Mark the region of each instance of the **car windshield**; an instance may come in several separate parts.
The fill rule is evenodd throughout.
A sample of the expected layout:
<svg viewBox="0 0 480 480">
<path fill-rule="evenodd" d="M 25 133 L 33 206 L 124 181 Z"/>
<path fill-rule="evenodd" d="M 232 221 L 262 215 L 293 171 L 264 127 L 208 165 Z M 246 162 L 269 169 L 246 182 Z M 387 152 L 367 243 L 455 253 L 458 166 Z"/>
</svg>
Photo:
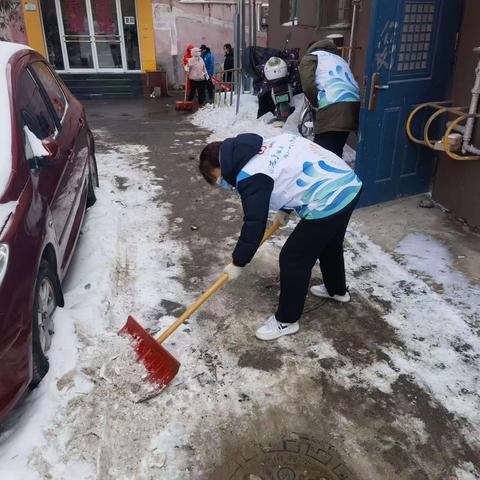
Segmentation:
<svg viewBox="0 0 480 480">
<path fill-rule="evenodd" d="M 2 197 L 8 184 L 12 168 L 12 152 L 11 148 L 12 140 L 11 122 L 10 99 L 10 95 L 7 78 L 7 66 L 12 56 L 17 52 L 28 48 L 27 46 L 6 42 L 0 42 L 0 144 L 2 148 L 0 150 L 0 198 Z"/>
</svg>

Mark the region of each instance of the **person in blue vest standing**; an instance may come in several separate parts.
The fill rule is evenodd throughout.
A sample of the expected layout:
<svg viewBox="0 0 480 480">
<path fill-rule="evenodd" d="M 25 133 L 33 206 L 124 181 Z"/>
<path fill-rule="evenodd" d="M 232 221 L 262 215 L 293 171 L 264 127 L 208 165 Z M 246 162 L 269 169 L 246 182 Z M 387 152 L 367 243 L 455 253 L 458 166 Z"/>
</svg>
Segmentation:
<svg viewBox="0 0 480 480">
<path fill-rule="evenodd" d="M 314 141 L 319 145 L 333 152 L 341 157 L 350 132 L 358 131 L 360 105 L 360 90 L 348 63 L 342 59 L 336 46 L 330 39 L 323 39 L 310 45 L 299 66 L 299 71 L 302 87 L 306 97 L 315 110 L 314 129 Z"/>
<path fill-rule="evenodd" d="M 311 287 L 311 294 L 341 302 L 348 302 L 350 297 L 346 284 L 343 248 L 344 237 L 351 216 L 361 194 L 362 183 L 353 170 L 336 154 L 302 137 L 289 134 L 282 134 L 271 139 L 264 139 L 259 135 L 248 133 L 207 145 L 200 154 L 199 170 L 209 184 L 237 191 L 241 198 L 244 216 L 244 221 L 240 236 L 232 255 L 232 261 L 224 270 L 231 280 L 238 278 L 244 267 L 251 261 L 259 246 L 266 228 L 269 210 L 277 211 L 273 220 L 285 225 L 294 210 L 301 219 L 282 248 L 280 255 L 280 294 L 278 308 L 256 332 L 256 337 L 262 340 L 273 340 L 285 335 L 296 333 L 299 329 L 299 320 L 302 314 L 314 264 L 319 260 L 324 284 Z"/>
<path fill-rule="evenodd" d="M 212 78 L 215 72 L 215 59 L 213 55 L 210 50 L 210 48 L 203 44 L 200 48 L 202 53 L 202 57 L 206 66 L 209 78 L 206 83 L 208 99 L 209 103 L 213 103 L 214 99 L 214 86 L 212 80 Z"/>
</svg>

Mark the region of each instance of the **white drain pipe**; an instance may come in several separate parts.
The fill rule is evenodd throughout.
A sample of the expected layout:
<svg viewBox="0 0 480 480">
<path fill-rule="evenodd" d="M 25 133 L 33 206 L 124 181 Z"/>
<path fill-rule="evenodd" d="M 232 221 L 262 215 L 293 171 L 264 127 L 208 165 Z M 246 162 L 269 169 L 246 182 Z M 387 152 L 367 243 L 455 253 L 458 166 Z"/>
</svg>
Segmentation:
<svg viewBox="0 0 480 480">
<path fill-rule="evenodd" d="M 479 150 L 471 146 L 471 142 L 474 128 L 476 121 L 476 117 L 472 117 L 467 120 L 464 131 L 462 151 L 464 153 L 468 152 L 472 153 L 476 153 L 480 152 Z M 480 59 L 475 70 L 476 76 L 475 82 L 472 91 L 472 96 L 469 111 L 469 115 L 474 115 L 477 113 L 480 96 Z M 480 47 L 477 47 L 472 50 L 480 56 Z M 476 152 L 472 152 L 473 148 Z"/>
<path fill-rule="evenodd" d="M 361 0 L 353 0 L 352 26 L 351 27 L 349 45 L 349 49 L 347 58 L 347 62 L 351 67 L 351 63 L 353 54 L 354 38 L 356 34 L 356 32 L 358 12 L 361 2 Z"/>
</svg>

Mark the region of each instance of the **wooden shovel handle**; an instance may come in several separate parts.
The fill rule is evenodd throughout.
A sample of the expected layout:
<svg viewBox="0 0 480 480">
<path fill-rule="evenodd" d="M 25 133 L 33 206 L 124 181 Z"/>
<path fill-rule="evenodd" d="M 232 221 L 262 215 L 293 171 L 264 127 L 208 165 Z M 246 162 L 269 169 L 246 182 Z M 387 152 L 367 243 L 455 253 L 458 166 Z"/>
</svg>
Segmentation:
<svg viewBox="0 0 480 480">
<path fill-rule="evenodd" d="M 209 289 L 198 298 L 196 302 L 187 309 L 173 324 L 156 339 L 157 343 L 161 344 L 182 324 L 194 313 L 215 293 L 228 281 L 229 277 L 227 273 L 224 273 Z M 260 245 L 261 246 L 266 241 L 280 228 L 281 224 L 279 223 L 274 223 L 265 233 Z"/>
</svg>

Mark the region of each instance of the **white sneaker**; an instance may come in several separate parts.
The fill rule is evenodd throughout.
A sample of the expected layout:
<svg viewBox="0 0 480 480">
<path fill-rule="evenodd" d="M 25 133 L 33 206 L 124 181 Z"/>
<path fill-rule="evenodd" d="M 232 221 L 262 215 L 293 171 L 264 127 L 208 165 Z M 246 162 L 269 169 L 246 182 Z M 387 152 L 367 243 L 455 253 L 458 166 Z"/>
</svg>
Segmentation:
<svg viewBox="0 0 480 480">
<path fill-rule="evenodd" d="M 256 333 L 256 337 L 261 340 L 273 340 L 281 337 L 287 335 L 297 333 L 299 330 L 299 322 L 291 323 L 282 323 L 277 321 L 274 314 L 267 319 L 267 321 L 261 327 L 257 329 Z"/>
<path fill-rule="evenodd" d="M 321 284 L 323 285 L 313 286 L 311 287 L 310 292 L 315 296 L 322 298 L 331 299 L 341 303 L 346 303 L 350 301 L 350 295 L 348 291 L 344 295 L 340 295 L 334 294 L 336 295 L 331 296 L 326 289 L 325 285 Z"/>
</svg>

